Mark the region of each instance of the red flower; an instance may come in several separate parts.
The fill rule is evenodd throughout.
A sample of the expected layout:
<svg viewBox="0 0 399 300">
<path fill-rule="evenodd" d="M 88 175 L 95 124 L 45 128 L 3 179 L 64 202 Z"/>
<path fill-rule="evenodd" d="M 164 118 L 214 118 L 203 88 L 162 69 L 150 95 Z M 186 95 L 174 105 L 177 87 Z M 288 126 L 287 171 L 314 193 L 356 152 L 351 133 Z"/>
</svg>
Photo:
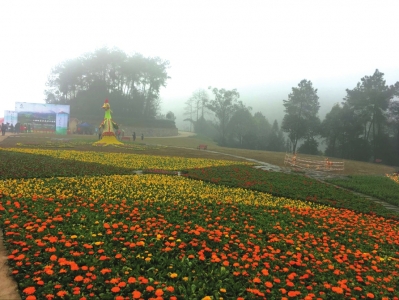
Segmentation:
<svg viewBox="0 0 399 300">
<path fill-rule="evenodd" d="M 147 286 L 146 289 L 146 291 L 151 292 L 155 289 L 154 288 L 153 286 Z"/>
<path fill-rule="evenodd" d="M 133 277 L 129 277 L 128 279 L 128 283 L 131 284 L 136 282 L 136 279 Z"/>
<path fill-rule="evenodd" d="M 23 292 L 28 295 L 34 294 L 36 290 L 35 287 L 28 287 L 24 289 Z"/>
</svg>

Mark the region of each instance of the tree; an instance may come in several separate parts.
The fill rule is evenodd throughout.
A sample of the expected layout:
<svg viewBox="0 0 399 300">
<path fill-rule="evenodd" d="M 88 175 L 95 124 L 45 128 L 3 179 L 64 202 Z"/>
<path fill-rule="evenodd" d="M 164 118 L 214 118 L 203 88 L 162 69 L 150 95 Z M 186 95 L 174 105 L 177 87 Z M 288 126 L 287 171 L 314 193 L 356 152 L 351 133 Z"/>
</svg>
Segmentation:
<svg viewBox="0 0 399 300">
<path fill-rule="evenodd" d="M 279 127 L 277 120 L 276 119 L 273 123 L 272 128 L 268 137 L 268 144 L 266 149 L 269 151 L 278 151 L 276 152 L 284 151 L 286 142 L 282 131 Z"/>
<path fill-rule="evenodd" d="M 227 126 L 232 116 L 237 109 L 239 104 L 239 94 L 236 89 L 230 90 L 221 89 L 213 88 L 212 91 L 214 95 L 214 99 L 209 101 L 209 103 L 205 106 L 214 113 L 218 121 L 218 127 L 220 136 L 219 139 L 219 145 L 226 145 L 226 140 Z"/>
<path fill-rule="evenodd" d="M 257 146 L 256 144 L 255 149 L 266 150 L 269 143 L 269 140 L 272 128 L 269 122 L 266 118 L 261 112 L 256 112 L 253 117 L 255 124 L 255 130 L 256 140 Z"/>
<path fill-rule="evenodd" d="M 342 108 L 337 102 L 332 108 L 330 112 L 326 114 L 325 118 L 321 124 L 321 136 L 324 137 L 327 144 L 326 155 L 336 157 L 338 157 L 338 146 L 339 138 L 342 133 L 344 129 L 342 119 Z"/>
<path fill-rule="evenodd" d="M 229 139 L 228 144 L 242 148 L 255 148 L 256 132 L 255 134 L 256 129 L 254 120 L 250 112 L 251 107 L 246 107 L 240 102 L 237 106 L 236 110 L 229 121 L 228 127 L 228 131 Z"/>
<path fill-rule="evenodd" d="M 120 118 L 141 118 L 154 119 L 160 107 L 159 91 L 161 87 L 165 87 L 168 78 L 167 71 L 170 63 L 157 57 L 151 57 L 147 58 L 140 54 L 129 56 L 120 50 L 116 49 L 101 48 L 92 53 L 88 53 L 78 58 L 65 61 L 53 68 L 47 82 L 46 97 L 46 103 L 71 104 L 71 114 L 77 117 L 87 117 L 95 113 L 94 109 L 87 111 L 87 107 L 95 107 L 107 97 L 113 104 L 113 110 Z"/>
<path fill-rule="evenodd" d="M 372 153 L 374 159 L 380 156 L 381 143 L 378 143 L 379 139 L 381 142 L 386 129 L 387 123 L 386 113 L 391 99 L 398 93 L 399 88 L 399 84 L 392 86 L 387 86 L 384 78 L 384 74 L 377 69 L 372 76 L 364 76 L 353 90 L 346 89 L 347 95 L 344 99 L 346 105 L 353 110 L 356 116 L 361 122 L 363 126 L 363 137 L 365 141 L 370 141 L 372 146 Z"/>
<path fill-rule="evenodd" d="M 173 112 L 171 111 L 170 111 L 166 114 L 165 118 L 168 120 L 175 121 L 176 119 L 176 118 Z"/>
<path fill-rule="evenodd" d="M 298 141 L 306 137 L 309 138 L 309 134 L 312 132 L 315 121 L 320 106 L 318 101 L 317 90 L 313 88 L 311 80 L 310 82 L 305 79 L 298 84 L 298 87 L 293 87 L 292 91 L 289 95 L 287 100 L 283 100 L 285 109 L 285 113 L 282 124 L 283 131 L 288 133 L 288 136 L 292 143 L 292 150 L 294 154 L 296 151 Z"/>
<path fill-rule="evenodd" d="M 199 126 L 195 126 L 199 119 L 204 119 L 206 111 L 206 106 L 209 100 L 209 97 L 205 89 L 198 89 L 197 91 L 193 92 L 192 96 L 185 102 L 185 110 L 184 115 L 189 116 L 183 121 L 186 121 L 190 122 L 190 132 L 193 124 L 194 128 L 202 128 L 202 126 L 198 127 Z"/>
</svg>

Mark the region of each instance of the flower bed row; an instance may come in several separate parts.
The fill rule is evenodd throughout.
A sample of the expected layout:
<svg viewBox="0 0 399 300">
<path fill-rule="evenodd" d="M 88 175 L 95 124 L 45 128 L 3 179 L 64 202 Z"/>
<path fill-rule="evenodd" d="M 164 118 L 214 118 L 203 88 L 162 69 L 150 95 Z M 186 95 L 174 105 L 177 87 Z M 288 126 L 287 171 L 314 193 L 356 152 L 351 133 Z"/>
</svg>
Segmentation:
<svg viewBox="0 0 399 300">
<path fill-rule="evenodd" d="M 395 179 L 398 180 L 398 177 L 394 175 L 384 176 L 351 176 L 346 180 L 340 180 L 338 179 L 330 180 L 330 182 L 344 187 L 358 192 L 373 196 L 380 199 L 392 204 L 399 206 L 399 186 L 397 180 L 395 183 Z"/>
<path fill-rule="evenodd" d="M 23 299 L 265 299 L 342 299 L 397 299 L 399 268 L 399 221 L 321 205 L 315 203 L 288 199 L 240 188 L 233 188 L 180 177 L 156 175 L 114 175 L 97 177 L 93 176 L 61 178 L 11 179 L 0 182 L 0 218 L 13 275 L 17 280 Z"/>
<path fill-rule="evenodd" d="M 245 162 L 236 162 L 224 160 L 214 160 L 195 158 L 172 157 L 145 155 L 122 153 L 112 153 L 88 151 L 62 150 L 39 149 L 19 148 L 2 148 L 0 152 L 2 156 L 13 155 L 14 162 L 18 162 L 18 155 L 25 154 L 32 154 L 32 164 L 46 164 L 46 157 L 58 159 L 68 165 L 79 163 L 79 162 L 100 164 L 106 166 L 110 166 L 135 170 L 153 169 L 172 170 L 183 170 L 195 168 L 222 166 L 235 164 L 250 165 Z M 40 177 L 44 174 L 48 176 L 50 169 L 45 172 L 36 174 L 36 177 Z M 59 170 L 54 167 L 52 174 L 56 174 Z M 0 166 L 5 166 L 0 160 Z M 5 167 L 5 175 L 7 171 Z"/>
<path fill-rule="evenodd" d="M 240 187 L 269 193 L 278 196 L 288 197 L 294 199 L 300 199 L 353 210 L 364 213 L 381 215 L 389 218 L 399 219 L 399 214 L 387 209 L 380 204 L 363 198 L 352 193 L 301 175 L 275 172 L 270 172 L 257 169 L 244 165 L 231 165 L 211 168 L 202 168 L 190 169 L 184 176 L 191 178 L 234 187 Z M 392 183 L 395 187 L 396 195 L 397 198 L 399 194 L 399 186 Z M 344 185 L 345 181 L 333 182 Z M 387 190 L 386 193 L 391 193 Z"/>
</svg>

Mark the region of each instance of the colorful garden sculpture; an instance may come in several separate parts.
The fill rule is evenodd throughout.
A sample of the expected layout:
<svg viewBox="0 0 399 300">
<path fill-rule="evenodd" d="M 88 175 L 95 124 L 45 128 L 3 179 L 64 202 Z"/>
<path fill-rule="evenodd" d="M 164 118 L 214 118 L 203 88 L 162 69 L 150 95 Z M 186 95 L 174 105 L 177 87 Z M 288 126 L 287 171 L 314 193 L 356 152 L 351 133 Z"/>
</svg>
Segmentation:
<svg viewBox="0 0 399 300">
<path fill-rule="evenodd" d="M 114 130 L 119 128 L 118 124 L 113 121 L 111 116 L 111 112 L 110 105 L 108 99 L 106 99 L 103 106 L 101 107 L 105 110 L 105 114 L 103 122 L 100 124 L 99 129 L 102 133 L 101 138 L 100 140 L 94 143 L 94 145 L 105 145 L 120 144 L 124 144 L 118 140 L 115 134 Z"/>
</svg>

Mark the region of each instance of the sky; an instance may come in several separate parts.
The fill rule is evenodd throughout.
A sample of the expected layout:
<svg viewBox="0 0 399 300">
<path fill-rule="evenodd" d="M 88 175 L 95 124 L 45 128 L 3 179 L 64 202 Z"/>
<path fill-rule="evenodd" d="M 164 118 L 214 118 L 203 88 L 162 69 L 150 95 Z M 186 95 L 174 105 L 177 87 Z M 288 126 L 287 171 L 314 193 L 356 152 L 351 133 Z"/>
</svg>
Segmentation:
<svg viewBox="0 0 399 300">
<path fill-rule="evenodd" d="M 44 92 L 47 79 L 53 67 L 66 60 L 75 58 L 103 47 L 118 48 L 128 54 L 140 53 L 147 57 L 157 56 L 170 62 L 169 79 L 166 87 L 161 90 L 161 113 L 175 112 L 179 129 L 183 126 L 183 112 L 185 103 L 196 90 L 211 87 L 239 90 L 241 101 L 253 108 L 253 112 L 261 111 L 272 123 L 273 118 L 281 119 L 284 113 L 282 101 L 302 79 L 310 80 L 318 90 L 321 117 L 346 95 L 345 88 L 353 89 L 362 77 L 372 75 L 377 68 L 384 73 L 388 86 L 399 80 L 399 42 L 397 37 L 399 0 L 303 1 L 208 0 L 118 1 L 78 1 L 72 0 L 44 1 L 0 0 L 0 85 L 1 89 L 0 106 L 0 117 L 4 115 L 4 110 L 14 110 L 15 102 L 27 102 L 44 103 Z"/>
</svg>

